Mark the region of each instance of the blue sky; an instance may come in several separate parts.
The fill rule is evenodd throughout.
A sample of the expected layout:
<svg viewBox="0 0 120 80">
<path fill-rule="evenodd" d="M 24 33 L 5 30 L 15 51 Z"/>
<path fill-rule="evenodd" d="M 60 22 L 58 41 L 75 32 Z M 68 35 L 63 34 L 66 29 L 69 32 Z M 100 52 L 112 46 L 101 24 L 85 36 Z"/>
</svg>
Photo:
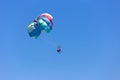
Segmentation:
<svg viewBox="0 0 120 80">
<path fill-rule="evenodd" d="M 1 28 L 0 32 L 1 36 L 0 41 L 0 80 L 120 80 L 120 1 L 118 0 L 68 0 L 29 0 L 2 0 L 0 3 L 0 18 Z M 38 39 L 30 38 L 27 32 L 27 27 L 33 20 L 36 17 L 45 12 L 47 12 L 53 15 L 54 26 L 54 30 L 48 34 L 42 33 Z M 56 49 L 58 45 L 62 46 L 62 54 L 57 54 Z"/>
</svg>

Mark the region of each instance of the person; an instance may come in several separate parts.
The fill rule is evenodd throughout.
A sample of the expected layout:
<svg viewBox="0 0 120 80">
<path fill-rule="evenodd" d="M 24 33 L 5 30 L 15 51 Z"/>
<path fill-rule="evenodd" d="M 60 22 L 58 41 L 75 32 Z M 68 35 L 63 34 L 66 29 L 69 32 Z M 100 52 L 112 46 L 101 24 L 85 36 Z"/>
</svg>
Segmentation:
<svg viewBox="0 0 120 80">
<path fill-rule="evenodd" d="M 57 52 L 60 53 L 61 53 L 61 48 L 57 48 Z"/>
</svg>

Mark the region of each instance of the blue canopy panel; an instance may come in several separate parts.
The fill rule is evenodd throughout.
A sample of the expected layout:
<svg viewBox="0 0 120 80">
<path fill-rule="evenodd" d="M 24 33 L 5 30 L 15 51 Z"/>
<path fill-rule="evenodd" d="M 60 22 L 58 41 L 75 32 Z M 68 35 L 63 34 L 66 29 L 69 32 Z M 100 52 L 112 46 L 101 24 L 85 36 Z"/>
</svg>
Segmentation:
<svg viewBox="0 0 120 80">
<path fill-rule="evenodd" d="M 38 29 L 35 23 L 33 23 L 28 26 L 28 30 L 29 36 L 34 38 L 38 38 L 39 34 L 40 36 L 41 31 L 42 30 Z"/>
</svg>

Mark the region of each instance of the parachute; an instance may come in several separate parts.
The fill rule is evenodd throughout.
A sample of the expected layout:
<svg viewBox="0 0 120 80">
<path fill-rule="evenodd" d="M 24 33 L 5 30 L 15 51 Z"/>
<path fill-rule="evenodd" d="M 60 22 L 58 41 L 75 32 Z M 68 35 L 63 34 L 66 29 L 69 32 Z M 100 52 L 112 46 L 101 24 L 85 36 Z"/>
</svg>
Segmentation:
<svg viewBox="0 0 120 80">
<path fill-rule="evenodd" d="M 34 38 L 38 38 L 41 33 L 44 32 L 49 33 L 53 28 L 53 18 L 50 14 L 46 13 L 44 13 L 42 14 L 36 18 L 34 20 L 28 27 L 28 30 L 27 28 L 29 36 Z"/>
</svg>

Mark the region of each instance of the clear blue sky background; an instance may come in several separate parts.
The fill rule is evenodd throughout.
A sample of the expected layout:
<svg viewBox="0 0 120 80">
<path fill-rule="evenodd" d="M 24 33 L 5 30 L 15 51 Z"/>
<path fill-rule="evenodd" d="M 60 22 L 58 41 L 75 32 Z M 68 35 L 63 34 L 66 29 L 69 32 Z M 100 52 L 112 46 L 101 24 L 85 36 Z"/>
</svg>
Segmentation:
<svg viewBox="0 0 120 80">
<path fill-rule="evenodd" d="M 0 80 L 120 80 L 120 0 L 1 0 L 0 3 L 0 36 L 1 34 L 0 41 Z M 27 31 L 27 27 L 33 20 L 37 16 L 45 12 L 50 13 L 54 18 L 53 20 L 55 25 L 54 30 L 48 35 L 43 33 L 37 40 L 29 37 Z M 62 54 L 56 54 L 56 46 L 52 46 L 56 41 L 57 44 L 62 46 Z"/>
</svg>

